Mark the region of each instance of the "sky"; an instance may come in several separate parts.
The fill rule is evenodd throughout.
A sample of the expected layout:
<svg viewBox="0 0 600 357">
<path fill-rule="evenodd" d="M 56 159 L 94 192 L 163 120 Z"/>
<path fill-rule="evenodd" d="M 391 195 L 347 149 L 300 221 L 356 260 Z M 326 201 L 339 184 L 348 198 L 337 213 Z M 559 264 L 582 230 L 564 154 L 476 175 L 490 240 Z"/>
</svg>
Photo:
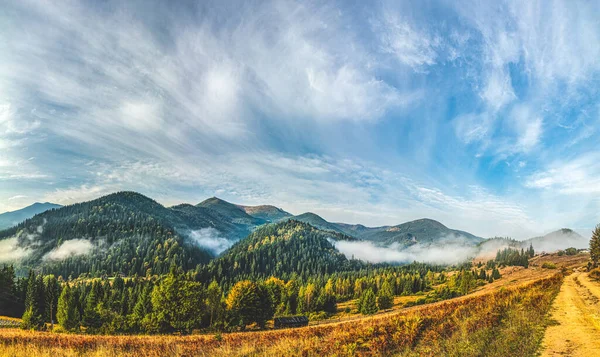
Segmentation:
<svg viewBox="0 0 600 357">
<path fill-rule="evenodd" d="M 37 201 L 67 204 L 89 200 L 120 190 L 136 190 L 166 205 L 196 203 L 213 195 L 240 204 L 273 204 L 295 214 L 312 211 L 327 219 L 372 226 L 397 224 L 424 216 L 483 237 L 510 236 L 518 240 L 567 226 L 589 235 L 600 219 L 600 41 L 599 1 L 243 1 L 0 1 L 0 212 L 17 209 Z"/>
</svg>

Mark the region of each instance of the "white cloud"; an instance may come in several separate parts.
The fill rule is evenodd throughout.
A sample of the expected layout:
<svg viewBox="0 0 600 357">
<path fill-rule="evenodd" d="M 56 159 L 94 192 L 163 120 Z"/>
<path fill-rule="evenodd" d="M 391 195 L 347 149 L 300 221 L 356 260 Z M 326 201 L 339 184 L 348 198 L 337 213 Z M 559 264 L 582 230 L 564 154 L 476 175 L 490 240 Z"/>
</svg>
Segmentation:
<svg viewBox="0 0 600 357">
<path fill-rule="evenodd" d="M 437 57 L 436 48 L 440 46 L 440 40 L 435 36 L 431 36 L 427 33 L 418 30 L 406 20 L 401 18 L 396 12 L 389 9 L 384 9 L 382 20 L 374 20 L 374 28 L 381 42 L 381 51 L 392 54 L 402 63 L 411 67 L 416 70 L 420 70 L 421 67 L 435 65 Z"/>
<path fill-rule="evenodd" d="M 527 179 L 525 183 L 527 187 L 550 190 L 563 194 L 572 195 L 579 195 L 600 194 L 600 155 L 596 152 L 585 154 L 568 161 L 557 161 L 551 164 L 546 168 L 531 175 Z"/>
<path fill-rule="evenodd" d="M 90 253 L 94 246 L 89 240 L 85 239 L 73 239 L 65 241 L 58 247 L 54 249 L 45 255 L 43 259 L 50 260 L 63 260 L 72 257 L 86 255 Z"/>
</svg>

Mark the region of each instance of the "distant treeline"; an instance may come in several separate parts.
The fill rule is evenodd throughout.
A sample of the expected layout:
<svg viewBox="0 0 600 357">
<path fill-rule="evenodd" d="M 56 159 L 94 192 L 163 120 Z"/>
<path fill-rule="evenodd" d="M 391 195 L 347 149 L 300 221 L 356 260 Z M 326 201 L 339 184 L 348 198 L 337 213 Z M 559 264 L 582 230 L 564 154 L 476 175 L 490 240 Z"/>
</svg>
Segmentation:
<svg viewBox="0 0 600 357">
<path fill-rule="evenodd" d="M 437 268 L 429 269 L 423 263 L 399 267 L 390 267 L 305 279 L 291 279 L 286 281 L 273 277 L 262 280 L 244 280 L 236 282 L 227 291 L 216 281 L 205 283 L 197 280 L 193 272 L 186 273 L 173 266 L 169 274 L 159 277 L 141 278 L 81 279 L 66 281 L 53 275 L 36 275 L 32 270 L 26 278 L 15 279 L 13 267 L 4 266 L 1 276 L 0 294 L 3 298 L 0 313 L 11 316 L 22 314 L 24 329 L 47 329 L 56 324 L 60 330 L 107 334 L 130 333 L 188 333 L 196 329 L 227 331 L 246 328 L 250 324 L 263 329 L 267 321 L 276 316 L 303 314 L 321 317 L 337 312 L 337 302 L 358 298 L 357 312 L 368 314 L 392 307 L 394 295 L 409 295 L 430 291 L 419 303 L 441 300 L 465 294 L 490 279 L 484 269 L 464 269 L 450 275 Z"/>
</svg>

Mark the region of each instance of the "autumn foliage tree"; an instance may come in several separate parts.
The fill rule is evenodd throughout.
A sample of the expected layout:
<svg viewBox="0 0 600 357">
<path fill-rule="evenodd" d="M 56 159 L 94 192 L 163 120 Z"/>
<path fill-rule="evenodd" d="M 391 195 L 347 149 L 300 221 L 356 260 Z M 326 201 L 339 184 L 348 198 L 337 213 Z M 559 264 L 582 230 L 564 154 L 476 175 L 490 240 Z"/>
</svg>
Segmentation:
<svg viewBox="0 0 600 357">
<path fill-rule="evenodd" d="M 239 326 L 244 330 L 247 324 L 256 323 L 263 329 L 267 320 L 272 318 L 274 313 L 272 301 L 268 289 L 262 284 L 246 280 L 237 283 L 233 286 L 226 299 L 226 304 L 232 323 Z"/>
</svg>

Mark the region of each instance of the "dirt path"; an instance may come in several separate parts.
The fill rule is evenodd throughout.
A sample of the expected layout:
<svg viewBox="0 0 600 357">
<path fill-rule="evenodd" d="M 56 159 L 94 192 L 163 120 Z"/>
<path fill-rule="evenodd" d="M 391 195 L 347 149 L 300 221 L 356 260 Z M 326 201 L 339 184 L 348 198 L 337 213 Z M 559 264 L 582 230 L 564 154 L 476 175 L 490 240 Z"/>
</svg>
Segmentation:
<svg viewBox="0 0 600 357">
<path fill-rule="evenodd" d="M 554 303 L 551 318 L 557 323 L 547 328 L 543 342 L 544 350 L 541 356 L 600 356 L 600 283 L 590 281 L 586 273 L 577 271 L 567 276 Z"/>
</svg>

